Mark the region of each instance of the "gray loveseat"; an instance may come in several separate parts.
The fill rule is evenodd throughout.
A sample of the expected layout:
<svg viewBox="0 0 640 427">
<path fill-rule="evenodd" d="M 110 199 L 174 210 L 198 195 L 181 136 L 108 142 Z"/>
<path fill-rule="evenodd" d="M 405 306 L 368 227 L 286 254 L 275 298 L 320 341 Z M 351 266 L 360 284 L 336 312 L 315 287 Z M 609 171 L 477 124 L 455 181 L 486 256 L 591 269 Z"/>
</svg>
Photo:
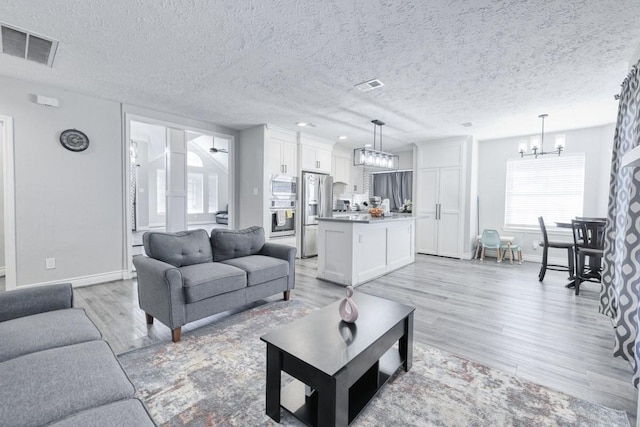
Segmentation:
<svg viewBox="0 0 640 427">
<path fill-rule="evenodd" d="M 139 306 L 146 313 L 148 325 L 156 318 L 171 329 L 173 342 L 179 342 L 181 335 L 181 327 L 187 323 L 256 301 L 281 292 L 287 301 L 295 283 L 295 261 L 296 249 L 289 246 L 265 242 L 264 230 L 259 226 L 241 230 L 212 229 L 210 238 L 205 230 L 196 230 L 174 233 L 146 232 L 143 237 L 144 247 L 147 256 L 141 255 L 132 258 L 137 271 Z"/>
<path fill-rule="evenodd" d="M 69 283 L 4 292 L 0 297 L 0 425 L 13 426 L 51 426 L 60 427 L 109 425 L 128 427 L 155 426 L 142 403 L 134 397 L 134 388 L 108 344 L 101 339 L 101 334 L 82 309 L 73 307 L 73 290 Z"/>
</svg>

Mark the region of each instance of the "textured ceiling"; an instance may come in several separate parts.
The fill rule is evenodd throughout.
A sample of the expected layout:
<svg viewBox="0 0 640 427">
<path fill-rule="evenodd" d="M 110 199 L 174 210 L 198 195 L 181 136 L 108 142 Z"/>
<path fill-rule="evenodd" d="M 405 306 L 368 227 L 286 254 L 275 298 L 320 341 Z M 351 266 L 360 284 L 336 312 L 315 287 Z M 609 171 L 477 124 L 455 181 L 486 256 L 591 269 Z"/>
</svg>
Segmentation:
<svg viewBox="0 0 640 427">
<path fill-rule="evenodd" d="M 3 0 L 0 5 L 0 21 L 60 40 L 53 68 L 0 54 L 0 75 L 40 82 L 96 96 L 240 129 L 265 122 L 296 130 L 295 122 L 306 121 L 318 125 L 307 132 L 333 140 L 347 134 L 346 145 L 359 146 L 373 141 L 372 119 L 384 120 L 384 149 L 395 149 L 415 141 L 466 134 L 483 139 L 540 132 L 539 113 L 550 114 L 544 125 L 550 131 L 599 125 L 615 121 L 617 104 L 613 97 L 627 73 L 628 63 L 640 39 L 640 2 L 636 0 L 481 1 L 367 0 L 344 1 L 244 0 L 191 1 L 91 0 Z M 376 77 L 386 85 L 371 92 L 361 92 L 353 86 Z M 473 128 L 461 127 L 462 122 L 473 122 Z"/>
</svg>

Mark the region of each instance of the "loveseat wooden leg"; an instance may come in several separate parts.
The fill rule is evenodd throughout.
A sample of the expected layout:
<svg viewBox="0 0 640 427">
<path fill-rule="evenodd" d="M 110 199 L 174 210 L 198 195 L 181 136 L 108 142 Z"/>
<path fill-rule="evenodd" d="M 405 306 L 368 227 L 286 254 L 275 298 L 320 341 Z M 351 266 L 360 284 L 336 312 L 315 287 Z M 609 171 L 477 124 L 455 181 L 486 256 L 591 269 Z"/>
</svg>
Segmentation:
<svg viewBox="0 0 640 427">
<path fill-rule="evenodd" d="M 285 301 L 289 301 L 290 297 L 290 290 L 288 290 L 283 292 L 284 299 Z"/>
<path fill-rule="evenodd" d="M 152 325 L 154 320 L 153 316 L 147 313 L 145 313 L 146 317 L 146 321 L 147 325 Z"/>
<path fill-rule="evenodd" d="M 175 343 L 179 342 L 181 338 L 181 327 L 179 327 L 172 330 L 172 341 Z"/>
</svg>

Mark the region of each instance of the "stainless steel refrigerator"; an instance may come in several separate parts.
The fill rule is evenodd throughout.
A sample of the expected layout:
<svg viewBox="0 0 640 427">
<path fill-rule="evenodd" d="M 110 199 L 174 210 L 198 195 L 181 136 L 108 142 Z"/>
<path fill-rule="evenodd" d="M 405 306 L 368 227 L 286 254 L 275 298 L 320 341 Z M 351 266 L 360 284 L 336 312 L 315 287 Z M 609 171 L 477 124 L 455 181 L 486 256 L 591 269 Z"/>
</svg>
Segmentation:
<svg viewBox="0 0 640 427">
<path fill-rule="evenodd" d="M 332 216 L 333 198 L 333 179 L 330 175 L 306 172 L 303 172 L 302 177 L 302 219 L 301 244 L 302 248 L 301 257 L 305 258 L 318 255 L 318 224 L 317 217 L 322 216 Z"/>
</svg>

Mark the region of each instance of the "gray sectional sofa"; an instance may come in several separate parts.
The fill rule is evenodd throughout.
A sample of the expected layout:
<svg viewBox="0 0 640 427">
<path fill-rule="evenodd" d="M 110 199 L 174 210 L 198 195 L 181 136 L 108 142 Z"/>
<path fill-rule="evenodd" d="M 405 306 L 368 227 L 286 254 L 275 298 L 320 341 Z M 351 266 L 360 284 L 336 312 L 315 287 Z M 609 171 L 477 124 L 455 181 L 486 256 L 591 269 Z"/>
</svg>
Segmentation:
<svg viewBox="0 0 640 427">
<path fill-rule="evenodd" d="M 0 294 L 0 425 L 15 426 L 53 426 L 60 427 L 83 426 L 120 426 L 143 427 L 156 425 L 148 414 L 142 402 L 134 397 L 134 388 L 108 344 L 101 339 L 101 333 L 87 316 L 83 309 L 73 307 L 73 291 L 70 283 L 11 291 Z"/>
<path fill-rule="evenodd" d="M 136 256 L 133 260 L 137 273 L 139 304 L 147 316 L 147 323 L 151 324 L 155 318 L 172 329 L 172 341 L 179 342 L 181 335 L 181 327 L 187 323 L 256 301 L 281 292 L 287 301 L 295 284 L 295 261 L 296 249 L 289 246 L 265 242 L 264 230 L 259 226 L 240 230 L 213 229 L 210 238 L 206 230 L 196 230 L 173 233 L 147 232 L 143 237 L 145 255 Z"/>
</svg>

